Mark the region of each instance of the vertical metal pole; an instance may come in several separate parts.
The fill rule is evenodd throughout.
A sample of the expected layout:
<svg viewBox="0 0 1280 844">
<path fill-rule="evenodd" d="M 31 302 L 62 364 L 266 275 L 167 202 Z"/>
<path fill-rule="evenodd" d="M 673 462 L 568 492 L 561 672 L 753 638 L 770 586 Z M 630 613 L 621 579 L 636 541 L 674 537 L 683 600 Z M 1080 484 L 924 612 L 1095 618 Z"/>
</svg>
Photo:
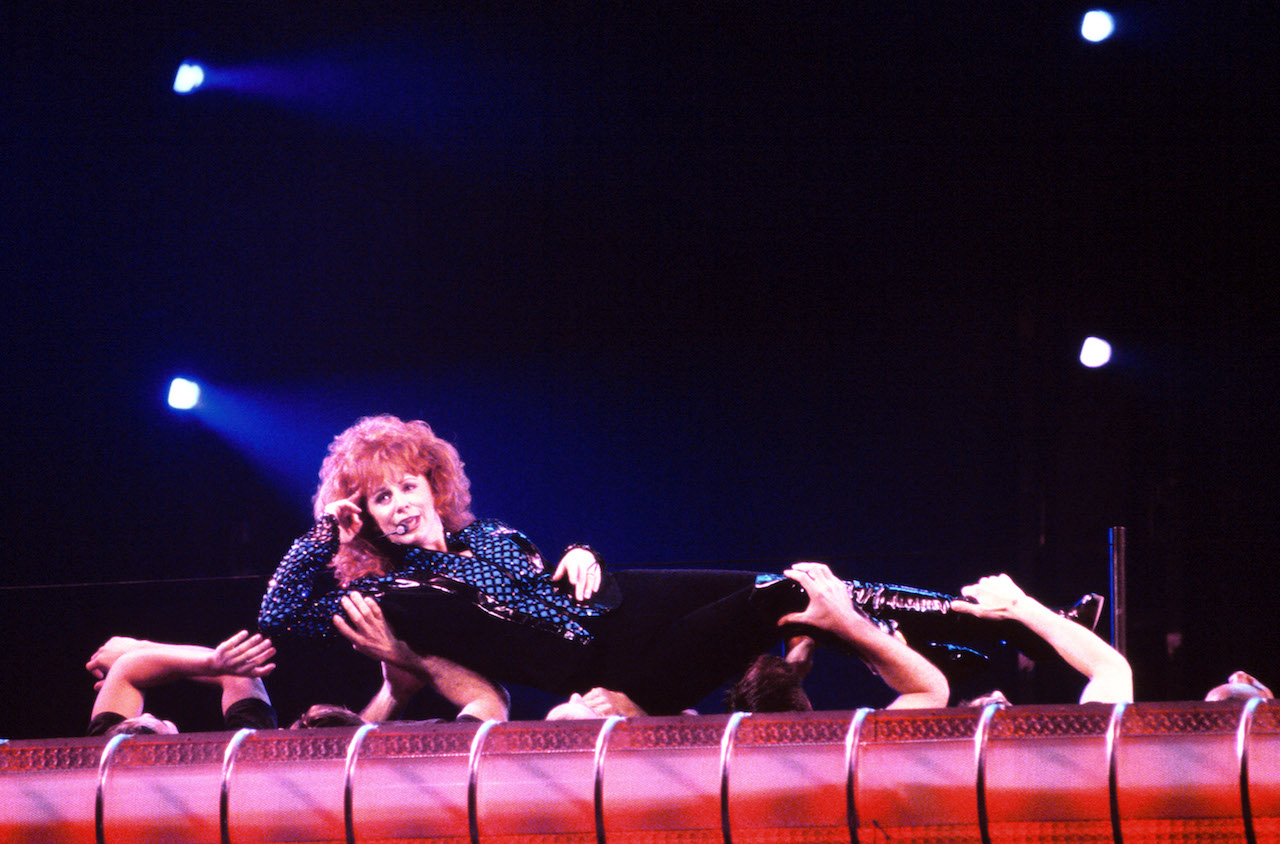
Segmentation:
<svg viewBox="0 0 1280 844">
<path fill-rule="evenodd" d="M 594 787 L 593 792 L 593 802 L 597 844 L 606 844 L 604 808 L 604 774 L 605 758 L 611 733 L 619 722 L 626 720 L 622 715 L 611 715 L 605 721 L 597 738 L 593 760 Z"/>
<path fill-rule="evenodd" d="M 471 844 L 480 844 L 480 834 L 478 822 L 478 792 L 479 768 L 484 746 L 490 731 L 501 722 L 495 719 L 491 719 L 483 722 L 474 735 L 470 750 L 468 768 L 468 807 L 469 833 Z"/>
<path fill-rule="evenodd" d="M 1109 540 L 1111 587 L 1111 637 L 1113 647 L 1124 656 L 1126 653 L 1126 600 L 1125 589 L 1126 575 L 1125 571 L 1126 557 L 1125 526 L 1113 526 L 1109 532 Z"/>
<path fill-rule="evenodd" d="M 982 844 L 991 844 L 986 789 L 986 769 L 987 749 L 990 727 L 996 714 L 1005 704 L 998 702 L 986 704 L 981 714 L 975 730 L 975 786 L 978 826 Z"/>
<path fill-rule="evenodd" d="M 221 844 L 231 844 L 230 817 L 229 818 L 230 806 L 231 780 L 236 759 L 242 745 L 251 736 L 255 734 L 256 730 L 252 728 L 241 728 L 231 739 L 224 750 L 221 778 L 219 812 Z"/>
<path fill-rule="evenodd" d="M 1122 825 L 1119 804 L 1118 751 L 1123 719 L 1128 703 L 1122 701 L 1114 705 L 1105 736 L 1105 742 L 1108 770 L 1108 784 L 1110 816 L 1114 844 L 1123 844 Z"/>
<path fill-rule="evenodd" d="M 105 791 L 108 774 L 111 768 L 111 764 L 120 745 L 134 734 L 120 733 L 111 738 L 104 748 L 99 761 L 98 777 L 95 801 L 95 844 L 105 844 Z"/>
<path fill-rule="evenodd" d="M 742 720 L 750 714 L 743 711 L 738 711 L 733 713 L 727 723 L 725 731 L 722 737 L 720 759 L 720 798 L 722 837 L 724 844 L 732 844 L 730 809 L 730 763 L 738 731 Z"/>
<path fill-rule="evenodd" d="M 860 821 L 858 816 L 856 800 L 858 767 L 862 730 L 867 717 L 873 710 L 869 708 L 861 708 L 856 711 L 846 738 L 846 768 L 847 774 L 846 787 L 847 820 L 849 828 L 851 844 L 859 844 L 859 831 Z"/>
<path fill-rule="evenodd" d="M 378 723 L 364 723 L 354 734 L 347 751 L 344 770 L 344 821 L 347 844 L 356 844 L 356 840 L 354 824 L 354 779 L 356 764 L 361 747 L 367 734 L 377 728 Z"/>
<path fill-rule="evenodd" d="M 1249 786 L 1249 740 L 1255 712 L 1264 699 L 1255 697 L 1246 702 L 1242 711 L 1237 731 L 1237 739 L 1236 746 L 1239 771 L 1241 802 L 1245 834 L 1247 844 L 1257 844 Z"/>
</svg>

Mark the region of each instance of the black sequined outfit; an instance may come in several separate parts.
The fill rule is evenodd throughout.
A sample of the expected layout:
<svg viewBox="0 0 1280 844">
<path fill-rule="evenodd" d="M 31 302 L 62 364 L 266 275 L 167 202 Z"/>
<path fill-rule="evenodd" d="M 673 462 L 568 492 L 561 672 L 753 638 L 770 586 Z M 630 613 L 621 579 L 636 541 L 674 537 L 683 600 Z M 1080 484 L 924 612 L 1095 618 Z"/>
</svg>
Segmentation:
<svg viewBox="0 0 1280 844">
<path fill-rule="evenodd" d="M 377 598 L 393 630 L 417 652 L 449 658 L 498 682 L 523 684 L 562 695 L 598 686 L 624 692 L 652 714 L 672 713 L 693 706 L 724 683 L 737 677 L 755 656 L 771 647 L 779 636 L 777 618 L 804 607 L 805 599 L 790 588 L 757 589 L 755 573 L 680 569 L 640 569 L 607 573 L 601 591 L 589 601 L 575 601 L 565 583 L 553 583 L 541 555 L 525 535 L 495 519 L 480 520 L 447 538 L 449 553 L 410 548 L 391 575 L 359 577 L 342 589 L 327 567 L 339 547 L 335 520 L 326 516 L 305 536 L 295 542 L 273 576 L 263 601 L 258 625 L 267 635 L 293 634 L 314 638 L 338 635 L 332 623 L 342 595 L 355 590 Z"/>
</svg>

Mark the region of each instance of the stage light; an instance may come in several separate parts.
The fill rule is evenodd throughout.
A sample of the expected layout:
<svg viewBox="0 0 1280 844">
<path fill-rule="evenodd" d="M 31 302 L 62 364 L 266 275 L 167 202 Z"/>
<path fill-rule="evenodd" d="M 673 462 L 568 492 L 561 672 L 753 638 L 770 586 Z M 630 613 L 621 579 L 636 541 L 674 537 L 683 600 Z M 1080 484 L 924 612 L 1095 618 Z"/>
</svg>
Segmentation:
<svg viewBox="0 0 1280 844">
<path fill-rule="evenodd" d="M 1115 21 L 1111 14 L 1102 10 L 1091 10 L 1084 15 L 1081 26 L 1081 36 L 1087 40 L 1096 43 L 1104 40 L 1113 34 L 1115 30 Z"/>
<path fill-rule="evenodd" d="M 173 85 L 173 90 L 179 94 L 188 94 L 199 88 L 205 80 L 205 71 L 201 65 L 191 62 L 183 62 L 178 68 Z"/>
<path fill-rule="evenodd" d="M 1101 338 L 1090 336 L 1084 340 L 1081 349 L 1079 359 L 1082 365 L 1091 368 L 1098 368 L 1107 364 L 1110 360 L 1112 351 L 1109 343 Z"/>
<path fill-rule="evenodd" d="M 200 397 L 200 388 L 197 383 L 185 378 L 178 377 L 173 379 L 170 385 L 168 395 L 168 403 L 172 408 L 180 410 L 190 410 L 198 404 Z"/>
</svg>

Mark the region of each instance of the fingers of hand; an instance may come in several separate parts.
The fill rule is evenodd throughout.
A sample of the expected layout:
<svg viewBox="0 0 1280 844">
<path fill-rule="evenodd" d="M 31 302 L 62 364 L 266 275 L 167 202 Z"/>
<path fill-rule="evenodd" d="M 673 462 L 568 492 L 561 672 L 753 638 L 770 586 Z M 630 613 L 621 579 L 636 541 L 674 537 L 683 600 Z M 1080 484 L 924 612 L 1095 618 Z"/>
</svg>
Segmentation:
<svg viewBox="0 0 1280 844">
<path fill-rule="evenodd" d="M 333 615 L 333 622 L 335 626 L 344 637 L 354 642 L 360 637 L 359 632 L 340 614 Z"/>
<path fill-rule="evenodd" d="M 343 609 L 353 622 L 359 623 L 363 623 L 368 613 L 368 607 L 362 595 L 357 592 L 353 592 L 341 597 L 340 602 Z"/>
</svg>

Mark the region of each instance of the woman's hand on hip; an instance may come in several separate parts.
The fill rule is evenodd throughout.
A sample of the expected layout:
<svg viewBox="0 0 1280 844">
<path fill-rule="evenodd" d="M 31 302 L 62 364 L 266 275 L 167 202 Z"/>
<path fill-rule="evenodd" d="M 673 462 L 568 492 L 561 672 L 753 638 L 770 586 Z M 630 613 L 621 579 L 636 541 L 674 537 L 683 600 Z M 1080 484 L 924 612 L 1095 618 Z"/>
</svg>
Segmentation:
<svg viewBox="0 0 1280 844">
<path fill-rule="evenodd" d="M 347 617 L 338 614 L 333 617 L 334 624 L 342 635 L 350 641 L 357 652 L 381 661 L 403 666 L 412 662 L 412 653 L 406 644 L 395 635 L 375 600 L 353 591 L 341 598 L 341 605 Z"/>
</svg>

